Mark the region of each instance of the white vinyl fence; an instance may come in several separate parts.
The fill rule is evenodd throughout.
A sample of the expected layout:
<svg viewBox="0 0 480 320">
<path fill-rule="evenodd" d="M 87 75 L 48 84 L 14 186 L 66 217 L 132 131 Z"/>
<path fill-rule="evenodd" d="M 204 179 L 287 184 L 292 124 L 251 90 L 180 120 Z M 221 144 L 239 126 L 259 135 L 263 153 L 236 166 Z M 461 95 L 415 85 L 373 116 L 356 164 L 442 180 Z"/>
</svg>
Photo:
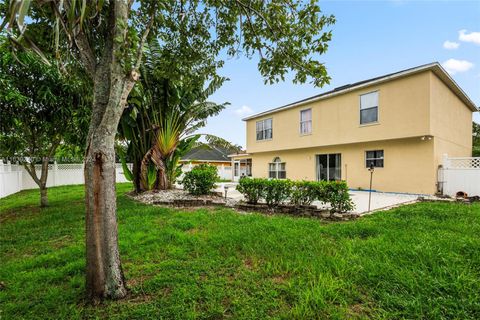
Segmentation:
<svg viewBox="0 0 480 320">
<path fill-rule="evenodd" d="M 0 198 L 4 197 L 22 190 L 39 188 L 33 180 L 23 166 L 9 163 L 5 164 L 0 160 Z M 83 164 L 59 164 L 55 163 L 49 165 L 47 181 L 47 187 L 67 185 L 80 184 L 84 184 Z M 116 182 L 127 182 L 127 179 L 125 178 L 121 164 L 117 164 L 116 171 Z M 41 172 L 41 165 L 36 165 L 37 174 L 40 178 Z"/>
<path fill-rule="evenodd" d="M 480 157 L 465 157 L 449 158 L 448 155 L 444 155 L 443 160 L 443 168 L 439 174 L 439 180 L 443 185 L 443 194 L 454 197 L 460 191 L 467 193 L 468 196 L 480 196 Z"/>
</svg>

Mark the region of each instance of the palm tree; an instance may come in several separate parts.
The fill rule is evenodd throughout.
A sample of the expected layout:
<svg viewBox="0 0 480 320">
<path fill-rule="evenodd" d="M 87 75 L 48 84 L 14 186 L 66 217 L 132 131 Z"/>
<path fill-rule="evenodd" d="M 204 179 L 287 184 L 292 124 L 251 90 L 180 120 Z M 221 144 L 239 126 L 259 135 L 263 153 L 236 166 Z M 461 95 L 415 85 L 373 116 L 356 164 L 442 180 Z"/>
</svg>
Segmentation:
<svg viewBox="0 0 480 320">
<path fill-rule="evenodd" d="M 217 104 L 205 100 L 209 95 L 219 88 L 220 83 L 212 81 L 206 89 L 187 86 L 177 85 L 170 83 L 169 87 L 176 93 L 173 99 L 165 99 L 165 103 L 161 111 L 153 116 L 153 126 L 154 138 L 152 146 L 143 158 L 141 166 L 142 188 L 146 187 L 145 183 L 147 180 L 148 166 L 151 161 L 157 169 L 157 178 L 154 188 L 162 190 L 171 188 L 174 181 L 171 178 L 181 156 L 176 151 L 186 152 L 191 148 L 201 135 L 193 134 L 200 128 L 205 126 L 207 118 L 216 115 L 224 108 L 226 104 Z M 182 144 L 182 149 L 178 147 Z"/>
<path fill-rule="evenodd" d="M 182 155 L 192 148 L 201 136 L 195 133 L 198 129 L 205 126 L 208 117 L 216 115 L 226 107 L 227 103 L 219 104 L 207 101 L 208 97 L 221 87 L 226 78 L 215 76 L 210 76 L 210 73 L 197 73 L 200 69 L 178 70 L 185 73 L 172 79 L 171 72 L 164 72 L 164 62 L 156 41 L 152 41 L 145 55 L 145 61 L 141 68 L 141 80 L 133 90 L 128 100 L 129 104 L 122 117 L 119 128 L 119 138 L 125 142 L 126 154 L 132 158 L 133 164 L 132 178 L 137 192 L 152 189 L 170 189 L 179 171 L 179 161 Z M 223 140 L 206 134 L 207 140 Z M 120 150 L 119 154 L 124 164 L 126 159 Z M 124 171 L 128 173 L 128 168 L 124 167 Z"/>
</svg>

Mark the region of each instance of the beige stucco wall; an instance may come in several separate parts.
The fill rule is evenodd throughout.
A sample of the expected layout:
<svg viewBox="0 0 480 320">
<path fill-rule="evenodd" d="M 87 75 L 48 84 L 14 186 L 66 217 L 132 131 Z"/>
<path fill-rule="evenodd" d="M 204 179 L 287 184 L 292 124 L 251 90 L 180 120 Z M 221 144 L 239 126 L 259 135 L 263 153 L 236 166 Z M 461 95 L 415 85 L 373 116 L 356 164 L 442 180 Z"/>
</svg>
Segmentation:
<svg viewBox="0 0 480 320">
<path fill-rule="evenodd" d="M 383 191 L 431 194 L 436 191 L 437 173 L 438 165 L 442 163 L 443 153 L 455 157 L 471 156 L 472 146 L 472 112 L 431 70 L 357 90 L 289 109 L 281 110 L 265 116 L 247 121 L 247 151 L 253 162 L 252 171 L 254 177 L 268 177 L 268 164 L 276 155 L 286 162 L 288 178 L 297 180 L 301 179 L 316 180 L 315 154 L 342 153 L 342 177 L 351 188 L 368 188 L 369 173 L 365 166 L 365 151 L 382 149 L 385 153 L 385 167 L 376 169 L 374 179 L 374 189 Z M 375 124 L 360 126 L 359 95 L 373 91 L 379 91 L 379 121 Z M 273 118 L 273 139 L 268 141 L 256 141 L 256 121 Z M 299 131 L 300 111 L 312 107 L 312 134 L 302 136 Z M 425 141 L 420 138 L 427 135 Z"/>
<path fill-rule="evenodd" d="M 365 165 L 365 150 L 384 150 L 384 168 L 376 168 L 374 175 L 374 182 L 373 189 L 389 192 L 405 192 L 425 194 L 434 194 L 436 186 L 433 164 L 433 140 L 427 140 L 423 141 L 419 138 L 404 139 L 321 147 L 258 153 L 249 155 L 252 159 L 252 173 L 254 177 L 268 177 L 268 163 L 278 156 L 286 163 L 287 178 L 294 180 L 316 180 L 316 154 L 341 153 L 342 171 L 342 180 L 346 180 L 350 188 L 358 188 L 369 189 L 369 173 Z"/>
<path fill-rule="evenodd" d="M 459 157 L 466 157 L 471 156 L 472 148 L 472 111 L 437 77 L 432 72 L 430 75 L 431 79 L 430 83 L 431 97 L 431 125 L 431 134 L 438 139 L 436 154 L 447 153 L 452 156 Z"/>
<path fill-rule="evenodd" d="M 434 74 L 430 72 L 430 90 L 431 94 L 430 103 L 430 121 L 431 133 L 434 137 L 434 173 L 437 177 L 437 167 L 443 163 L 443 154 L 448 154 L 449 157 L 470 157 L 472 154 L 472 111 Z"/>
<path fill-rule="evenodd" d="M 251 153 L 278 150 L 351 143 L 366 141 L 392 139 L 425 135 L 429 133 L 429 112 L 430 72 L 425 72 L 396 80 L 357 90 L 301 106 L 281 111 L 259 118 L 252 119 L 247 121 L 247 152 Z M 360 94 L 379 90 L 379 121 L 375 124 L 360 126 Z M 256 121 L 267 118 L 273 118 L 273 139 L 268 141 L 256 141 Z M 312 107 L 312 135 L 301 135 L 299 131 L 300 110 Z"/>
</svg>

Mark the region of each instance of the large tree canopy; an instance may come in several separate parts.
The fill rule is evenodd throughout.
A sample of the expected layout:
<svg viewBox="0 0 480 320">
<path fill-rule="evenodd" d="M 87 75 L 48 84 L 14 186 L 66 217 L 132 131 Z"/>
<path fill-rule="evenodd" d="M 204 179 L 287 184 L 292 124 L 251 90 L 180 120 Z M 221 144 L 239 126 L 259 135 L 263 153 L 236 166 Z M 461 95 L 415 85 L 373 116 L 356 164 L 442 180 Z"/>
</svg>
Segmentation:
<svg viewBox="0 0 480 320">
<path fill-rule="evenodd" d="M 41 199 L 40 203 L 42 207 L 47 205 L 47 189 L 48 165 L 58 146 L 62 144 L 74 145 L 82 145 L 86 136 L 84 132 L 88 128 L 85 124 L 89 117 L 89 110 L 86 106 L 91 103 L 85 83 L 82 79 L 71 73 L 69 77 L 62 74 L 55 65 L 47 66 L 31 53 L 21 51 L 15 58 L 4 46 L 0 46 L 0 157 L 13 157 L 15 161 L 22 163 L 27 171 L 40 189 Z M 36 173 L 35 166 L 36 162 L 42 164 L 40 176 Z"/>
<path fill-rule="evenodd" d="M 258 68 L 265 81 L 270 83 L 283 80 L 288 72 L 292 72 L 294 82 L 311 82 L 319 87 L 329 81 L 325 66 L 319 60 L 319 55 L 325 52 L 332 33 L 323 29 L 334 23 L 334 17 L 322 15 L 317 1 L 287 0 L 270 1 L 266 0 L 164 0 L 96 0 L 86 1 L 64 0 L 50 0 L 22 1 L 10 0 L 3 8 L 5 16 L 2 26 L 9 38 L 13 48 L 28 47 L 42 56 L 41 49 L 31 38 L 27 25 L 30 20 L 51 26 L 52 33 L 46 35 L 55 43 L 57 60 L 66 66 L 71 59 L 78 59 L 92 80 L 93 86 L 92 115 L 86 145 L 85 167 L 87 267 L 86 287 L 88 296 L 94 300 L 105 298 L 121 298 L 127 294 L 118 249 L 116 216 L 115 173 L 115 133 L 129 94 L 138 78 L 145 43 L 148 37 L 156 37 L 160 43 L 166 65 L 178 64 L 180 69 L 194 67 L 197 59 L 212 59 L 217 67 L 223 64 L 220 53 L 225 52 L 230 56 L 242 54 L 252 58 L 255 53 L 259 56 Z"/>
</svg>

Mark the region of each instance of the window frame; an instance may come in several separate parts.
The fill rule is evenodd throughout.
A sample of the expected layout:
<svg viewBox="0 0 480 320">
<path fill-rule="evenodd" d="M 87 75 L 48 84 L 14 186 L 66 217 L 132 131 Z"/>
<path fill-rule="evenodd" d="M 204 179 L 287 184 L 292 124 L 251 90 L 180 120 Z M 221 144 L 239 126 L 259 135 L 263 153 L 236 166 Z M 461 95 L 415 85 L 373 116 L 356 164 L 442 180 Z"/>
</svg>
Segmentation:
<svg viewBox="0 0 480 320">
<path fill-rule="evenodd" d="M 365 167 L 368 168 L 370 167 L 370 162 L 373 161 L 374 163 L 374 168 L 384 168 L 385 166 L 385 153 L 384 149 L 377 149 L 373 150 L 366 150 L 365 153 Z M 369 158 L 368 156 L 368 152 L 375 152 L 375 157 L 373 158 Z M 382 166 L 378 166 L 376 165 L 378 160 L 382 160 Z M 382 156 L 380 158 L 376 153 L 381 151 L 382 152 Z"/>
<path fill-rule="evenodd" d="M 306 109 L 301 109 L 299 113 L 299 131 L 300 135 L 311 135 L 313 130 L 313 113 L 312 108 L 304 108 Z M 309 122 L 310 122 L 310 131 L 306 132 L 302 132 L 302 124 Z M 304 111 L 310 111 L 310 119 L 308 120 L 303 120 L 302 122 L 302 112 L 306 112 Z"/>
<path fill-rule="evenodd" d="M 380 106 L 379 99 L 379 91 L 381 90 L 375 90 L 367 92 L 366 92 L 359 95 L 359 122 L 360 126 L 366 126 L 378 124 L 380 120 L 379 119 L 379 104 Z M 362 96 L 370 94 L 374 94 L 372 93 L 377 93 L 377 106 L 368 108 L 362 109 Z M 366 122 L 367 123 L 362 123 L 362 110 L 368 110 L 373 109 L 376 108 L 377 112 L 376 117 L 376 121 Z"/>
<path fill-rule="evenodd" d="M 282 161 L 280 157 L 276 157 L 272 160 L 273 161 L 268 163 L 268 178 L 271 179 L 286 179 L 287 177 L 286 162 Z M 270 170 L 270 169 L 273 164 L 275 166 L 275 170 Z M 280 173 L 284 173 L 283 174 L 284 177 L 280 177 Z M 282 165 L 283 165 L 284 170 L 280 170 Z M 274 177 L 272 177 L 271 173 L 274 173 Z"/>
<path fill-rule="evenodd" d="M 273 118 L 271 117 L 269 118 L 268 118 L 256 121 L 255 125 L 256 129 L 256 141 L 265 141 L 272 140 L 273 138 Z M 271 122 L 271 126 L 269 129 L 265 129 L 265 121 L 266 123 L 269 119 Z M 266 138 L 266 134 L 267 130 L 270 130 L 270 138 Z M 260 123 L 262 124 L 262 128 L 259 132 L 258 128 L 258 124 Z M 263 138 L 259 139 L 259 135 L 260 131 L 262 135 L 262 137 Z"/>
</svg>

